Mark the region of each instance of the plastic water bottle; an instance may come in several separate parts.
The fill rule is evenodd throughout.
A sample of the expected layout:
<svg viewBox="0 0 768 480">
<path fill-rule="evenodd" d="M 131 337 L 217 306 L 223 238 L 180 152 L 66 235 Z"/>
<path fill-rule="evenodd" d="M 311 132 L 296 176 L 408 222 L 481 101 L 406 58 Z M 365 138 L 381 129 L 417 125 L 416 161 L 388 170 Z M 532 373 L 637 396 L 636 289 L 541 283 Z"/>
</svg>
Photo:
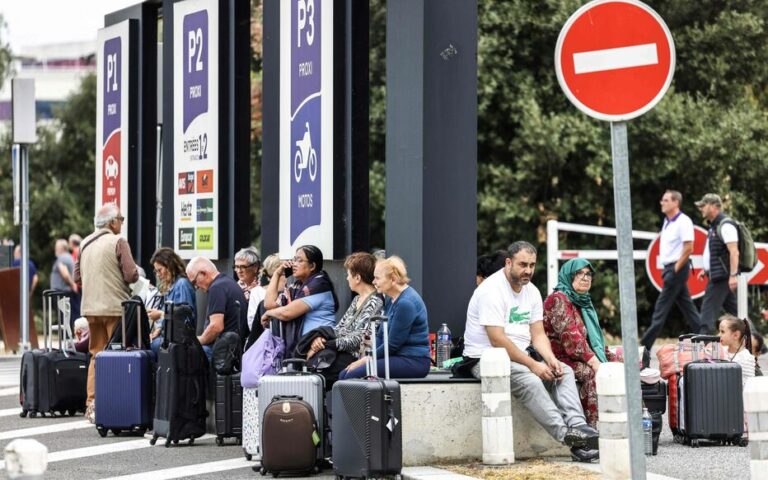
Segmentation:
<svg viewBox="0 0 768 480">
<path fill-rule="evenodd" d="M 440 329 L 437 333 L 436 360 L 437 367 L 440 369 L 444 368 L 443 364 L 445 361 L 450 359 L 451 355 L 452 343 L 451 332 L 446 323 L 443 323 Z"/>
<path fill-rule="evenodd" d="M 644 408 L 643 411 L 642 421 L 643 429 L 643 434 L 645 450 L 645 455 L 647 456 L 652 455 L 652 418 L 647 408 Z"/>
</svg>

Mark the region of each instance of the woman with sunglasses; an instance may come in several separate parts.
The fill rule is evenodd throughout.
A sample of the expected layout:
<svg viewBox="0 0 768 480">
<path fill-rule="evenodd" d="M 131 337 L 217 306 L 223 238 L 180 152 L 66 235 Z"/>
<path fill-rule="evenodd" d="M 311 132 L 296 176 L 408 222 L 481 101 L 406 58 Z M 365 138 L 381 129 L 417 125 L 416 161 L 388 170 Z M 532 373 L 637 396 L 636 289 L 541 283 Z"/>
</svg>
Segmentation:
<svg viewBox="0 0 768 480">
<path fill-rule="evenodd" d="M 554 354 L 558 360 L 572 367 L 579 387 L 579 396 L 589 426 L 596 428 L 598 417 L 597 398 L 595 376 L 601 364 L 610 361 L 623 361 L 620 355 L 615 354 L 607 347 L 599 321 L 589 293 L 595 271 L 588 259 L 576 258 L 564 263 L 559 272 L 557 286 L 544 302 L 544 326 Z"/>
<path fill-rule="evenodd" d="M 283 337 L 286 342 L 286 352 L 291 352 L 299 338 L 311 330 L 325 326 L 333 327 L 335 323 L 335 313 L 338 308 L 338 301 L 332 281 L 323 268 L 323 254 L 317 246 L 307 245 L 298 248 L 293 259 L 282 263 L 274 272 L 267 287 L 263 306 L 268 309 L 261 319 L 262 325 L 268 328 L 270 316 L 283 322 Z M 291 283 L 286 283 L 284 290 L 278 291 L 282 278 L 291 276 L 295 280 Z"/>
</svg>

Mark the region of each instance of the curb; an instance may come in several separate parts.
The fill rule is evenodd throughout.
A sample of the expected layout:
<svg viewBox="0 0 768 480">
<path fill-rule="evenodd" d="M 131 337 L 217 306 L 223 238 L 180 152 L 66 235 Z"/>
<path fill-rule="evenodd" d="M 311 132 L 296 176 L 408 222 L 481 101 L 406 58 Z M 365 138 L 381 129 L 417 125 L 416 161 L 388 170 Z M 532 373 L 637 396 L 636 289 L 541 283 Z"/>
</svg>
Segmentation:
<svg viewBox="0 0 768 480">
<path fill-rule="evenodd" d="M 405 467 L 402 469 L 401 476 L 403 480 L 477 480 L 476 477 L 472 477 L 456 473 L 446 470 L 434 467 L 424 466 L 418 467 Z"/>
</svg>

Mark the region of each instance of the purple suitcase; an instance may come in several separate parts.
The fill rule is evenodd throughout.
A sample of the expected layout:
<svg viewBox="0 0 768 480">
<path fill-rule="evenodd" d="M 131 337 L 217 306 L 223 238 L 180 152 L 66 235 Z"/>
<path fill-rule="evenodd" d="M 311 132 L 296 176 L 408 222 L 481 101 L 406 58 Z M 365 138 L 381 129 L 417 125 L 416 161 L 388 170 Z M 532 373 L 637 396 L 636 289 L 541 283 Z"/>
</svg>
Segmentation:
<svg viewBox="0 0 768 480">
<path fill-rule="evenodd" d="M 98 354 L 95 359 L 96 377 L 96 428 L 101 436 L 105 437 L 110 428 L 116 436 L 123 432 L 136 432 L 141 436 L 152 426 L 153 384 L 152 373 L 154 369 L 150 351 L 129 348 L 123 341 L 123 350 L 106 350 Z M 122 339 L 126 339 L 125 328 L 125 312 L 121 321 Z M 128 300 L 123 303 L 123 313 L 130 303 L 139 303 L 139 300 Z M 137 319 L 138 338 L 141 339 L 141 322 Z M 136 307 L 137 315 L 141 312 Z"/>
</svg>

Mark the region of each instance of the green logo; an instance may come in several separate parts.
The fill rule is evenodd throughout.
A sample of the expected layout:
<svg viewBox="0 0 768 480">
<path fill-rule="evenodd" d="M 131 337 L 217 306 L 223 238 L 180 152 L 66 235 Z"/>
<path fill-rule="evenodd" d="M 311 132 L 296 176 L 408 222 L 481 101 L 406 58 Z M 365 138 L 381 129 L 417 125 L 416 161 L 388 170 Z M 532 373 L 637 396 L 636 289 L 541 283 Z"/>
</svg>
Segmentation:
<svg viewBox="0 0 768 480">
<path fill-rule="evenodd" d="M 530 322 L 530 311 L 522 312 L 518 312 L 519 307 L 515 306 L 510 309 L 508 322 L 512 324 L 526 324 Z"/>
<path fill-rule="evenodd" d="M 213 250 L 213 228 L 209 227 L 197 227 L 197 246 L 199 250 Z"/>
</svg>

